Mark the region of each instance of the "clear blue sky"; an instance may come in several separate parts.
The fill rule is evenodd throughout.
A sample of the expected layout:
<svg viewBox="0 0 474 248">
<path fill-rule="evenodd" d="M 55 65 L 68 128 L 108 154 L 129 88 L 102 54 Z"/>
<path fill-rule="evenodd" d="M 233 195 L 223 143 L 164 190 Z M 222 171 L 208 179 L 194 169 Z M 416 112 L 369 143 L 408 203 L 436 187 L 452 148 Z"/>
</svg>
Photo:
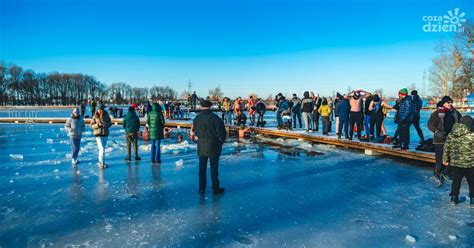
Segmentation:
<svg viewBox="0 0 474 248">
<path fill-rule="evenodd" d="M 344 92 L 350 87 L 371 90 L 383 87 L 385 93 L 393 95 L 402 87 L 415 83 L 421 88 L 423 71 L 431 66 L 431 59 L 435 56 L 434 45 L 441 37 L 450 37 L 452 34 L 428 33 L 422 31 L 424 15 L 443 15 L 456 7 L 466 14 L 466 19 L 474 19 L 474 5 L 471 0 L 369 1 L 291 1 L 247 0 L 193 1 L 171 0 L 167 1 L 113 0 L 0 0 L 0 60 L 13 63 L 38 72 L 74 72 L 94 75 L 101 81 L 109 84 L 113 82 L 126 82 L 133 86 L 168 85 L 181 92 L 187 88 L 187 82 L 190 78 L 194 88 L 201 97 L 207 95 L 209 89 L 220 85 L 226 95 L 232 97 L 243 96 L 253 92 L 264 97 L 278 92 L 302 94 L 305 89 L 328 95 L 334 90 Z"/>
</svg>

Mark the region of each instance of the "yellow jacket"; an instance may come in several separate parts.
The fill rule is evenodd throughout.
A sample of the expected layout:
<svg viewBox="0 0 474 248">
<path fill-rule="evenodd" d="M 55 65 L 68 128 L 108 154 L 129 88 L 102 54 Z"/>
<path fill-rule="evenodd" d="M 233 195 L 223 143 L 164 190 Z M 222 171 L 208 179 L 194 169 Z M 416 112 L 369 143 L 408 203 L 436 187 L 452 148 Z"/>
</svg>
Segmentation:
<svg viewBox="0 0 474 248">
<path fill-rule="evenodd" d="M 331 111 L 331 109 L 329 105 L 321 105 L 318 110 L 318 112 L 322 115 L 320 116 L 327 117 L 330 115 Z"/>
</svg>

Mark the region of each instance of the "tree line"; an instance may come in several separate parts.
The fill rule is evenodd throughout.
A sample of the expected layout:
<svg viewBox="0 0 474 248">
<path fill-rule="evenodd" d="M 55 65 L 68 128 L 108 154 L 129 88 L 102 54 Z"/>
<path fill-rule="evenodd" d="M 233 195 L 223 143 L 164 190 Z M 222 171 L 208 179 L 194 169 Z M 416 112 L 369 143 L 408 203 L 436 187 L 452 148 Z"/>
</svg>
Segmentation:
<svg viewBox="0 0 474 248">
<path fill-rule="evenodd" d="M 464 23 L 462 32 L 458 33 L 450 40 L 444 40 L 438 43 L 435 48 L 438 54 L 433 60 L 433 64 L 429 72 L 429 78 L 431 82 L 434 95 L 438 96 L 449 95 L 455 99 L 462 100 L 468 92 L 473 92 L 474 70 L 474 23 L 471 21 Z"/>
<path fill-rule="evenodd" d="M 77 104 L 84 100 L 93 99 L 118 104 L 125 104 L 144 101 L 149 99 L 153 100 L 168 99 L 175 100 L 178 92 L 167 86 L 137 87 L 133 87 L 123 82 L 119 82 L 108 85 L 97 80 L 94 76 L 78 73 L 61 73 L 57 72 L 43 73 L 37 73 L 32 70 L 22 68 L 14 64 L 7 64 L 0 61 L 0 105 L 72 105 Z"/>
</svg>

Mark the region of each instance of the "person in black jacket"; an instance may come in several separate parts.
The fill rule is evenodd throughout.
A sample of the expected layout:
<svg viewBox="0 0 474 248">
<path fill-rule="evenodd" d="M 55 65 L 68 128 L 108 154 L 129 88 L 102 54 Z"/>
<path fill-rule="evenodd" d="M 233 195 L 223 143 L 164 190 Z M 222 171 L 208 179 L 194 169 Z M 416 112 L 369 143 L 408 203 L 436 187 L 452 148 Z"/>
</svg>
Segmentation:
<svg viewBox="0 0 474 248">
<path fill-rule="evenodd" d="M 449 167 L 443 166 L 442 161 L 442 157 L 444 150 L 444 144 L 447 136 L 452 130 L 454 124 L 459 122 L 459 119 L 463 116 L 452 106 L 453 100 L 448 96 L 444 96 L 441 100 L 437 105 L 438 109 L 432 113 L 428 121 L 428 126 L 429 130 L 433 132 L 433 142 L 435 150 L 435 164 L 433 173 L 435 178 L 441 183 L 449 177 Z"/>
<path fill-rule="evenodd" d="M 195 118 L 193 122 L 192 130 L 197 138 L 197 151 L 199 158 L 199 193 L 204 195 L 206 184 L 206 175 L 207 161 L 210 160 L 213 194 L 218 194 L 223 193 L 225 189 L 219 187 L 218 172 L 218 164 L 222 149 L 224 143 L 227 135 L 223 121 L 218 116 L 211 112 L 210 108 L 213 104 L 209 101 L 206 100 L 201 102 L 202 110 Z"/>
<path fill-rule="evenodd" d="M 302 100 L 301 109 L 303 120 L 304 125 L 305 123 L 305 131 L 308 132 L 312 132 L 313 126 L 312 116 L 312 112 L 314 108 L 314 104 L 313 100 L 310 96 L 309 92 L 305 91 L 303 95 L 304 96 Z"/>
<path fill-rule="evenodd" d="M 423 103 L 419 96 L 417 91 L 415 90 L 414 89 L 411 93 L 412 99 L 413 97 L 414 111 L 415 111 L 414 114 L 413 124 L 418 134 L 420 139 L 419 143 L 421 144 L 424 143 L 424 136 L 422 131 L 420 127 L 420 115 Z"/>
</svg>

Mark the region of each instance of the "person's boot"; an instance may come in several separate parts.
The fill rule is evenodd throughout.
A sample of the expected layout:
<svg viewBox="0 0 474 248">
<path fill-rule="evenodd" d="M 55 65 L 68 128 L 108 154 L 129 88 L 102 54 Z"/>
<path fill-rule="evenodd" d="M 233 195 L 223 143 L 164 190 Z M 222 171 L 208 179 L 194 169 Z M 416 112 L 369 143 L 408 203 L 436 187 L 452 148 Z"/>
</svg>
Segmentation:
<svg viewBox="0 0 474 248">
<path fill-rule="evenodd" d="M 131 161 L 130 157 L 126 157 L 124 160 L 127 162 L 130 162 Z"/>
<path fill-rule="evenodd" d="M 136 156 L 135 159 L 135 161 L 140 161 L 142 159 L 140 157 Z"/>
<path fill-rule="evenodd" d="M 451 201 L 449 202 L 453 205 L 457 205 L 459 202 L 459 197 L 457 196 L 451 196 Z M 471 202 L 472 204 L 472 200 L 471 198 Z"/>
<path fill-rule="evenodd" d="M 225 190 L 224 188 L 219 188 L 213 191 L 214 196 L 215 195 L 223 193 Z"/>
</svg>

